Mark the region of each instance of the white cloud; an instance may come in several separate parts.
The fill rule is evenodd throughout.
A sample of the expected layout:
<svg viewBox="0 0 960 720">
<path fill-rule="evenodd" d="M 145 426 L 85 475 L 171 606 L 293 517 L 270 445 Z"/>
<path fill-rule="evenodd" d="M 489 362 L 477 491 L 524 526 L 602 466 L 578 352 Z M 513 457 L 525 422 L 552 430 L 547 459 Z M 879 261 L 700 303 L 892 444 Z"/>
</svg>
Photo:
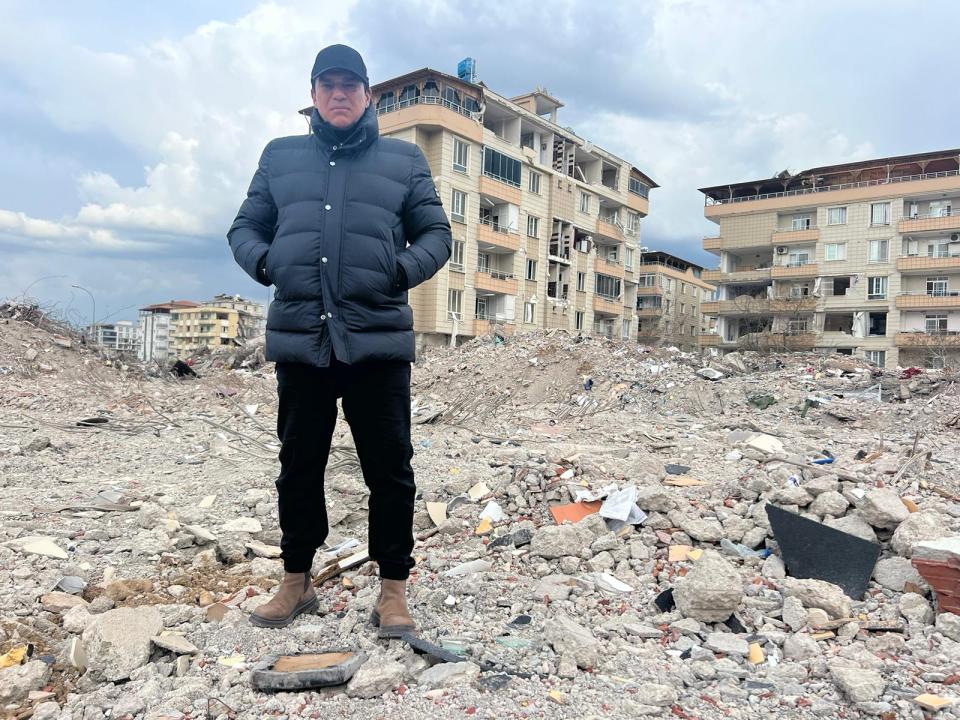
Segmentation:
<svg viewBox="0 0 960 720">
<path fill-rule="evenodd" d="M 118 236 L 110 230 L 68 222 L 59 222 L 31 217 L 21 212 L 16 212 L 0 209 L 0 239 L 5 238 L 12 243 L 26 246 L 34 250 L 54 250 L 62 252 L 148 250 L 152 248 L 150 243 L 127 239 Z"/>
</svg>

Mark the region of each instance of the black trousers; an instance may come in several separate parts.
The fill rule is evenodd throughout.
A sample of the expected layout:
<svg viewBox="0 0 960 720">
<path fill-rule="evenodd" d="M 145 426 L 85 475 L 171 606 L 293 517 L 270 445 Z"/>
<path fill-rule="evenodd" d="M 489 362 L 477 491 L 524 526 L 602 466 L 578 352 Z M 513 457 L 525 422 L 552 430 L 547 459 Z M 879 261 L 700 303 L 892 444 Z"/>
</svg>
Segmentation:
<svg viewBox="0 0 960 720">
<path fill-rule="evenodd" d="M 282 533 L 281 546 L 284 569 L 289 572 L 309 572 L 315 552 L 325 541 L 329 531 L 324 492 L 324 475 L 337 416 L 337 399 L 341 397 L 344 414 L 352 432 L 365 483 L 370 490 L 368 546 L 370 557 L 378 563 L 381 578 L 405 580 L 414 564 L 412 557 L 415 484 L 411 461 L 413 453 L 410 437 L 410 362 L 371 362 L 348 365 L 331 358 L 331 367 L 321 368 L 299 363 L 276 363 L 279 396 L 278 435 L 282 445 L 280 453 L 281 470 L 276 485 L 279 496 L 279 520 Z"/>
</svg>

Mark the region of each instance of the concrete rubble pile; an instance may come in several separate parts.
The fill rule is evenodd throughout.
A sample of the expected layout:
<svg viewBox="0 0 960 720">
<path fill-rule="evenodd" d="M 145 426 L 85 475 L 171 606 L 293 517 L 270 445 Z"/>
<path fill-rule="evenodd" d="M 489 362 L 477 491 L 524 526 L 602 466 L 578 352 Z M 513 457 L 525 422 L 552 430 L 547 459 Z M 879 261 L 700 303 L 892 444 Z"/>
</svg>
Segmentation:
<svg viewBox="0 0 960 720">
<path fill-rule="evenodd" d="M 958 589 L 948 570 L 960 554 L 958 386 L 949 371 L 927 371 L 905 378 L 844 356 L 734 354 L 716 359 L 546 331 L 499 342 L 475 339 L 458 348 L 428 348 L 414 368 L 413 407 L 418 537 L 409 598 L 423 638 L 437 649 L 420 655 L 405 641 L 378 641 L 366 620 L 379 588 L 372 563 L 335 562 L 364 549 L 367 498 L 346 424 L 339 425 L 326 478 L 331 535 L 315 563 L 321 609 L 281 630 L 257 629 L 246 620 L 282 577 L 273 482 L 277 472 L 275 376 L 271 364 L 208 364 L 199 377 L 155 376 L 134 365 L 120 367 L 27 322 L 6 318 L 0 326 L 0 478 L 0 709 L 14 718 L 355 717 L 401 713 L 401 717 L 740 717 L 960 718 L 960 615 L 943 610 Z M 366 658 L 345 686 L 274 694 L 253 689 L 250 674 L 263 658 L 347 647 Z M 773 534 L 773 507 L 811 529 L 873 548 L 875 565 L 857 568 L 812 542 L 792 557 Z M 846 594 L 845 573 L 864 572 L 864 594 Z"/>
</svg>

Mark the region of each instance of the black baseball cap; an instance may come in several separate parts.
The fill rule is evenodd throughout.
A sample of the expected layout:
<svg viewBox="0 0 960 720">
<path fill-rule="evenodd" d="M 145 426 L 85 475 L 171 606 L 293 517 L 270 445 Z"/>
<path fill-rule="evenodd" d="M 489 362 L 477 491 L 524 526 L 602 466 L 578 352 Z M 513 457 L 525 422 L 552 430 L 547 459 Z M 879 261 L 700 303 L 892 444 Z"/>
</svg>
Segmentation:
<svg viewBox="0 0 960 720">
<path fill-rule="evenodd" d="M 330 70 L 341 70 L 350 72 L 358 76 L 369 87 L 369 82 L 365 65 L 361 56 L 354 48 L 341 44 L 334 44 L 323 49 L 317 54 L 311 75 L 311 86 L 315 83 L 317 77 Z"/>
</svg>

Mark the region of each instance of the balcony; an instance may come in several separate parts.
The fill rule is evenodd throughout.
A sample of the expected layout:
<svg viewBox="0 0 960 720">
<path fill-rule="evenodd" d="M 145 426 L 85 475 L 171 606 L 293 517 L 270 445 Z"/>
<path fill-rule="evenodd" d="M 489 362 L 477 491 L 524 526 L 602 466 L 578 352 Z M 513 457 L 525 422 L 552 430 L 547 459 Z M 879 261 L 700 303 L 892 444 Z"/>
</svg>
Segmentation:
<svg viewBox="0 0 960 720">
<path fill-rule="evenodd" d="M 623 312 L 623 307 L 620 300 L 616 298 L 609 298 L 605 296 L 594 295 L 593 307 L 594 311 L 611 315 L 615 315 L 620 316 Z"/>
<path fill-rule="evenodd" d="M 660 316 L 663 311 L 663 307 L 656 307 L 648 308 L 639 308 L 634 311 L 637 318 L 655 318 Z"/>
<path fill-rule="evenodd" d="M 521 192 L 520 188 L 514 186 L 489 176 L 484 175 L 479 178 L 479 188 L 480 194 L 508 203 L 519 206 L 521 203 Z"/>
<path fill-rule="evenodd" d="M 414 127 L 445 128 L 479 143 L 483 143 L 483 127 L 472 118 L 472 113 L 461 105 L 448 101 L 437 95 L 421 95 L 414 99 L 390 104 L 377 109 L 379 129 L 382 136 L 402 129 Z"/>
<path fill-rule="evenodd" d="M 738 269 L 730 272 L 724 272 L 718 269 L 708 270 L 704 270 L 702 274 L 702 279 L 708 283 L 721 283 L 763 282 L 771 279 L 771 267 Z"/>
<path fill-rule="evenodd" d="M 658 286 L 637 286 L 637 295 L 644 296 L 661 296 L 663 292 L 662 288 Z"/>
<path fill-rule="evenodd" d="M 804 312 L 813 312 L 816 308 L 817 302 L 816 298 L 811 296 L 770 298 L 764 297 L 752 297 L 744 295 L 732 300 L 700 302 L 700 311 L 705 314 L 718 315 L 749 315 L 756 314 L 787 315 Z"/>
<path fill-rule="evenodd" d="M 788 245 L 792 243 L 801 243 L 818 242 L 820 235 L 819 228 L 808 228 L 810 229 L 792 230 L 777 230 L 772 233 L 772 245 Z"/>
<path fill-rule="evenodd" d="M 609 276 L 623 278 L 624 274 L 624 268 L 621 262 L 614 260 L 609 260 L 598 256 L 595 266 L 595 272 Z"/>
<path fill-rule="evenodd" d="M 945 293 L 939 294 L 902 293 L 896 297 L 895 305 L 897 309 L 937 309 L 960 308 L 960 291 L 952 291 L 952 294 Z"/>
<path fill-rule="evenodd" d="M 623 240 L 624 236 L 623 232 L 614 222 L 602 219 L 597 219 L 597 233 L 605 237 L 616 240 Z"/>
<path fill-rule="evenodd" d="M 704 237 L 703 239 L 702 246 L 705 251 L 718 251 L 721 249 L 722 239 L 719 235 L 714 237 Z"/>
<path fill-rule="evenodd" d="M 899 220 L 899 233 L 918 233 L 932 231 L 955 231 L 960 230 L 960 212 L 953 212 L 948 215 L 942 211 L 934 213 L 914 216 Z"/>
<path fill-rule="evenodd" d="M 517 282 L 513 275 L 494 270 L 480 270 L 475 273 L 474 280 L 474 285 L 477 290 L 484 290 L 490 292 L 509 295 L 516 295 L 517 291 Z"/>
<path fill-rule="evenodd" d="M 815 263 L 797 263 L 793 264 L 789 263 L 784 265 L 777 265 L 772 268 L 771 277 L 777 279 L 817 277 L 818 273 L 818 265 Z"/>
<path fill-rule="evenodd" d="M 514 232 L 510 232 L 503 226 L 490 220 L 484 219 L 480 219 L 477 229 L 477 243 L 484 243 L 515 252 L 519 251 L 520 243 L 520 237 L 518 233 Z"/>
<path fill-rule="evenodd" d="M 946 348 L 960 348 L 960 334 L 955 331 L 930 333 L 922 331 L 914 332 L 900 332 L 896 334 L 894 344 L 898 347 L 923 347 Z"/>
<path fill-rule="evenodd" d="M 934 270 L 960 270 L 960 256 L 944 257 L 918 256 L 909 256 L 897 258 L 896 263 L 897 270 L 901 272 L 912 272 L 923 273 Z"/>
<path fill-rule="evenodd" d="M 711 333 L 709 334 L 702 334 L 698 336 L 698 343 L 699 347 L 715 347 L 721 344 L 721 336 L 716 333 Z"/>
</svg>

